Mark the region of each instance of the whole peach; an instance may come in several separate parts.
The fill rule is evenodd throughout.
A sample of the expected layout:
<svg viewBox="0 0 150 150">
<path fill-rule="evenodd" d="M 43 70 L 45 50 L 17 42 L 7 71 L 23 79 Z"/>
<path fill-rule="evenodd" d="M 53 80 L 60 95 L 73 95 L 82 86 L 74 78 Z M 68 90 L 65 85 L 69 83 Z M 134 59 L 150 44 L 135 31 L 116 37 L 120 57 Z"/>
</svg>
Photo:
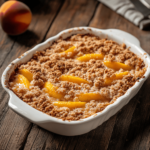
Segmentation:
<svg viewBox="0 0 150 150">
<path fill-rule="evenodd" d="M 0 22 L 3 29 L 7 34 L 12 35 L 17 35 L 22 33 L 26 31 L 31 22 L 32 16 L 32 14 L 28 6 L 27 7 L 24 3 L 17 1 L 7 1 L 1 6 L 0 11 Z"/>
</svg>

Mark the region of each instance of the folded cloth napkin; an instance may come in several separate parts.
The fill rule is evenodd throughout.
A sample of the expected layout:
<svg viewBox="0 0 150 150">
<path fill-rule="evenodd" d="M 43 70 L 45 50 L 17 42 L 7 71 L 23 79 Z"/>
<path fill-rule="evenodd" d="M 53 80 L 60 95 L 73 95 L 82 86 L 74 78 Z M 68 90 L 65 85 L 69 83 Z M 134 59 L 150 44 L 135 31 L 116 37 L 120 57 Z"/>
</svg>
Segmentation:
<svg viewBox="0 0 150 150">
<path fill-rule="evenodd" d="M 141 12 L 137 11 L 135 7 L 130 1 L 131 0 L 98 0 L 110 8 L 115 11 L 119 14 L 123 16 L 131 22 L 135 24 L 135 25 L 140 27 L 140 29 L 144 30 L 146 28 L 150 26 L 150 19 L 146 18 L 148 19 L 145 19 Z"/>
</svg>

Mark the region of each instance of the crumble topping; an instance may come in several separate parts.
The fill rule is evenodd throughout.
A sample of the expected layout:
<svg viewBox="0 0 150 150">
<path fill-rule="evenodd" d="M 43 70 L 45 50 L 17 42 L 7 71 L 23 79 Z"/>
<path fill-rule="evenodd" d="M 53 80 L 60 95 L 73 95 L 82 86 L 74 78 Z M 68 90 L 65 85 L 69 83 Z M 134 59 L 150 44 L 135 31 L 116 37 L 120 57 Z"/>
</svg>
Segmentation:
<svg viewBox="0 0 150 150">
<path fill-rule="evenodd" d="M 51 116 L 65 120 L 77 120 L 89 117 L 90 116 L 105 109 L 109 105 L 115 102 L 117 98 L 125 94 L 129 88 L 133 86 L 145 73 L 145 65 L 142 59 L 129 50 L 124 43 L 121 45 L 111 40 L 103 39 L 89 34 L 85 35 L 78 34 L 66 39 L 60 39 L 53 43 L 48 49 L 38 52 L 34 54 L 31 60 L 26 63 L 19 66 L 16 70 L 15 74 L 11 76 L 9 83 L 9 88 L 15 92 L 21 99 L 29 105 L 36 109 L 41 111 Z M 82 93 L 98 93 L 110 101 L 94 100 L 87 101 L 84 108 L 76 108 L 72 109 L 67 107 L 58 107 L 53 104 L 54 101 L 79 101 L 78 97 Z M 126 75 L 121 79 L 115 80 L 108 86 L 104 86 L 105 80 L 108 78 L 113 78 L 116 73 L 124 72 L 123 68 L 117 71 L 113 69 L 106 67 L 103 62 L 104 60 L 112 62 L 119 62 L 133 67 L 133 69 Z M 13 83 L 20 69 L 26 69 L 30 71 L 33 75 L 33 79 L 30 83 L 30 86 L 28 90 L 24 85 L 17 85 Z M 63 99 L 60 100 L 51 96 L 45 92 L 44 83 L 48 81 L 58 88 L 55 90 L 59 93 L 63 93 L 64 95 Z M 105 55 L 103 60 L 92 59 L 86 62 L 79 61 L 75 59 L 86 54 L 92 54 L 92 53 Z M 60 77 L 63 75 L 69 75 L 79 77 L 89 82 L 87 83 L 83 83 L 79 84 L 67 81 L 60 81 Z M 75 55 L 71 52 L 67 53 L 61 53 L 73 46 L 75 46 Z"/>
</svg>

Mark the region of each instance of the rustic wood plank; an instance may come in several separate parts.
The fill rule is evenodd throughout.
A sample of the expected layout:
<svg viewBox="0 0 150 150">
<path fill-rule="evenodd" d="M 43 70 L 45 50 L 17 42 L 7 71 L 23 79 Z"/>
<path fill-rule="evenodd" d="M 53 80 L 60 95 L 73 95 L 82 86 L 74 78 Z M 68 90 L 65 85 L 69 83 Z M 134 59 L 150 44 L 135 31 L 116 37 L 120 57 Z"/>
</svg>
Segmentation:
<svg viewBox="0 0 150 150">
<path fill-rule="evenodd" d="M 140 149 L 141 146 L 144 149 L 149 149 L 150 147 L 149 143 L 149 139 L 150 135 L 149 136 L 150 130 L 150 122 L 149 117 L 150 119 L 150 114 L 149 110 L 150 108 L 150 104 L 149 99 L 150 95 L 147 90 L 150 84 L 150 80 L 148 80 L 144 85 L 142 88 L 141 92 L 139 96 L 140 98 L 138 102 L 137 106 L 133 115 L 132 121 L 131 123 L 127 137 L 126 144 L 125 142 L 125 147 L 130 150 L 133 149 Z M 147 131 L 147 132 L 145 135 L 144 133 Z M 146 143 L 148 144 L 145 144 Z"/>
<path fill-rule="evenodd" d="M 75 137 L 77 138 L 77 142 L 73 137 L 72 142 L 68 137 L 68 142 L 70 145 L 69 149 L 80 149 L 82 150 L 86 148 L 87 150 L 96 149 L 103 149 L 103 150 L 107 149 L 108 144 L 109 142 L 109 138 L 111 135 L 116 118 L 116 116 L 114 116 L 110 118 L 109 121 L 107 121 L 97 128 L 92 131 L 89 132 L 89 133 L 79 136 Z M 64 144 L 62 149 L 66 149 L 69 147 L 65 147 L 65 146 Z M 76 143 L 74 144 L 75 148 L 73 147 L 72 143 Z"/>
<path fill-rule="evenodd" d="M 124 144 L 126 139 L 132 118 L 137 105 L 137 100 L 140 100 L 140 96 L 143 90 L 140 90 L 140 93 L 126 106 L 121 111 L 107 121 L 104 124 L 97 128 L 98 128 L 84 135 L 76 136 L 76 137 L 64 137 L 64 136 L 57 135 L 52 133 L 49 133 L 48 137 L 45 144 L 45 140 L 43 141 L 43 147 L 45 146 L 45 149 L 85 149 L 86 146 L 86 149 L 123 149 L 125 147 Z M 119 28 L 134 34 L 136 36 L 136 30 L 138 30 L 139 32 L 142 32 L 136 27 L 122 17 L 118 15 L 114 12 L 102 5 L 99 5 L 95 15 L 90 24 L 90 26 L 93 26 L 98 28 Z M 48 33 L 48 35 L 52 35 L 56 33 L 53 33 L 53 32 L 57 32 L 58 33 L 60 31 L 60 29 L 52 30 L 52 28 L 56 28 L 52 26 L 51 30 L 52 30 L 52 33 Z M 34 147 L 36 150 L 37 146 L 34 144 Z M 125 25 L 130 24 L 131 27 Z M 27 142 L 27 143 L 31 143 L 31 142 Z M 116 22 L 116 23 L 113 23 L 113 22 Z M 121 24 L 124 24 L 121 26 Z M 106 20 L 107 17 L 108 19 Z"/>
<path fill-rule="evenodd" d="M 6 122 L 8 123 L 4 125 L 2 123 L 1 130 L 1 149 L 20 149 L 22 147 L 23 143 L 25 140 L 25 138 L 28 134 L 31 128 L 32 124 L 23 118 L 19 117 L 18 116 L 18 115 L 11 110 L 9 110 L 6 115 L 8 116 L 4 118 L 3 122 Z"/>
<path fill-rule="evenodd" d="M 44 149 L 44 144 L 48 136 L 49 132 L 48 132 L 45 130 L 41 128 L 36 125 L 34 125 L 28 137 L 29 138 L 27 139 L 31 141 L 29 143 L 28 141 L 24 148 L 25 150 L 34 149 L 38 149 L 36 148 L 40 149 Z"/>
<path fill-rule="evenodd" d="M 1 85 L 0 87 L 0 91 L 3 91 L 1 92 L 0 93 L 0 123 L 8 109 L 7 105 L 7 101 L 8 97 L 9 97 L 3 89 Z"/>
<path fill-rule="evenodd" d="M 46 0 L 45 2 L 41 1 L 38 6 L 38 4 L 34 6 L 32 10 L 33 14 L 33 19 L 28 31 L 25 33 L 21 35 L 13 37 L 12 36 L 8 36 L 4 33 L 1 30 L 1 34 L 2 32 L 6 38 L 2 41 L 3 46 L 0 48 L 5 49 L 9 52 L 3 58 L 3 64 L 0 69 L 0 75 L 1 75 L 6 66 L 13 60 L 24 52 L 26 51 L 38 43 L 42 41 L 46 34 L 49 27 L 53 21 L 53 20 L 56 16 L 63 3 L 63 1 L 59 0 L 55 0 L 50 1 Z M 0 90 L 1 88 L 0 95 L 0 109 L 0 140 L 0 148 L 5 149 L 19 149 L 23 147 L 26 140 L 27 135 L 31 128 L 32 124 L 28 121 L 10 110 L 7 105 L 8 100 L 8 96 L 4 90 L 2 88 L 0 84 Z M 10 43 L 14 43 L 13 46 L 8 45 L 10 41 Z"/>
<path fill-rule="evenodd" d="M 94 13 L 96 8 L 97 8 L 98 2 L 94 0 L 89 0 L 91 1 L 85 0 L 75 0 L 69 1 L 71 0 L 66 0 L 59 14 L 55 20 L 47 34 L 46 39 L 57 34 L 58 33 L 63 30 L 69 28 L 83 26 L 87 26 L 89 23 Z"/>
<path fill-rule="evenodd" d="M 74 137 L 70 137 L 72 138 L 65 137 L 65 141 L 62 141 L 61 137 L 57 136 L 56 138 L 52 137 L 48 138 L 48 140 L 53 141 L 53 144 L 47 142 L 45 147 L 50 149 L 52 148 L 57 149 L 84 149 L 86 146 L 86 149 L 121 149 L 126 148 L 125 143 L 130 125 L 134 117 L 136 120 L 137 114 L 134 116 L 136 109 L 138 105 L 138 101 L 141 100 L 141 94 L 145 91 L 144 95 L 148 95 L 146 96 L 149 97 L 145 88 L 147 88 L 149 84 L 147 81 L 147 86 L 144 85 L 143 87 L 138 94 L 132 99 L 130 103 L 126 106 L 118 113 L 101 126 L 96 129 L 85 135 Z M 143 32 L 129 22 L 106 7 L 102 5 L 99 5 L 95 15 L 93 19 L 90 24 L 90 26 L 93 26 L 99 28 L 119 28 L 123 30 L 127 31 L 135 35 L 135 36 L 140 35 L 141 32 Z M 149 44 L 146 43 L 143 40 L 143 37 L 137 37 L 141 40 L 141 44 L 145 43 L 146 45 L 144 45 L 146 49 L 147 52 Z M 138 148 L 136 144 L 136 148 L 135 146 L 131 146 L 130 149 L 134 149 Z M 147 32 L 147 38 L 144 38 L 145 39 L 149 38 L 149 34 Z M 130 27 L 125 25 L 130 23 Z M 134 124 L 132 129 L 131 127 L 132 132 L 134 128 Z M 144 149 L 148 148 L 149 144 L 148 143 L 146 148 Z M 141 114 L 147 114 L 145 110 L 145 112 Z M 138 130 L 134 130 L 137 134 Z M 87 137 L 91 137 L 89 141 Z M 140 143 L 139 139 L 136 143 Z M 148 108 L 149 110 L 149 105 L 146 105 Z M 138 35 L 137 33 L 137 29 L 139 33 Z M 143 107 L 140 105 L 142 110 Z M 98 133 L 97 136 L 96 138 L 96 133 Z M 143 129 L 144 125 L 143 127 L 140 129 Z M 129 133 L 129 137 L 131 136 Z M 108 20 L 105 19 L 108 18 Z M 112 23 L 115 22 L 117 23 Z M 122 26 L 119 25 L 121 24 Z M 142 135 L 141 133 L 140 136 Z M 108 140 L 111 139 L 110 141 Z M 128 146 L 127 149 L 129 148 Z"/>
<path fill-rule="evenodd" d="M 0 53 L 1 51 L 0 60 L 0 66 L 1 68 L 3 64 L 5 60 L 5 59 L 12 49 L 13 45 L 14 45 L 15 41 L 12 41 L 10 37 L 2 31 L 2 29 L 0 26 L 0 34 L 1 32 L 0 41 L 1 41 L 0 44 Z M 16 37 L 13 38 L 16 39 Z"/>
<path fill-rule="evenodd" d="M 94 0 L 90 1 L 86 0 L 80 1 L 81 0 L 75 1 L 66 0 L 56 19 L 54 21 L 46 37 L 47 38 L 56 34 L 64 29 L 77 26 L 84 26 L 88 25 L 92 17 L 94 12 L 97 7 L 98 2 Z M 67 137 L 65 137 L 48 132 L 48 136 L 46 142 L 44 139 L 43 142 L 43 148 L 45 144 L 45 149 L 56 149 L 54 148 L 60 149 L 62 146 L 62 150 L 63 148 L 64 140 L 67 141 L 68 144 L 70 144 L 69 138 Z M 41 139 L 40 141 L 42 141 L 42 138 L 41 136 L 35 136 L 39 134 L 39 130 L 38 129 L 36 130 L 31 130 L 30 134 L 29 135 L 30 138 L 27 139 L 27 142 L 24 149 L 26 150 L 29 149 L 38 149 L 39 145 L 37 144 L 36 143 L 37 140 Z M 41 130 L 41 132 L 45 132 L 45 130 Z M 35 141 L 30 140 L 33 139 L 34 139 L 35 137 Z M 65 147 L 68 147 L 68 145 L 65 145 Z M 83 19 L 81 21 L 81 18 L 85 18 Z M 39 128 L 38 125 L 37 128 Z M 39 146 L 42 147 L 42 145 Z M 67 138 L 68 140 L 65 139 Z M 57 142 L 59 141 L 60 143 Z M 64 20 L 65 18 L 65 22 Z"/>
<path fill-rule="evenodd" d="M 138 94 L 131 100 L 129 104 L 122 109 L 119 113 L 115 115 L 116 117 L 116 122 L 112 133 L 110 142 L 108 148 L 109 149 L 121 149 L 125 148 L 129 150 L 130 149 L 140 149 L 140 147 L 144 149 L 149 149 L 149 142 L 143 140 L 149 138 L 149 134 L 145 135 L 144 133 L 142 137 L 142 133 L 144 129 L 145 129 L 149 131 L 149 127 L 150 123 L 148 119 L 149 119 L 150 115 L 148 110 L 150 109 L 148 98 L 150 95 L 148 91 L 148 87 L 150 86 L 150 78 L 149 78 L 144 85 Z M 148 41 L 150 37 L 150 32 L 141 31 L 140 29 L 114 12 L 113 12 L 108 8 L 103 5 L 101 5 L 97 10 L 95 16 L 91 22 L 91 26 L 100 28 L 104 29 L 111 28 L 115 28 L 123 30 L 132 34 L 138 38 L 140 40 L 142 48 L 148 52 L 150 55 L 150 44 Z M 142 144 L 142 141 L 147 144 Z"/>
<path fill-rule="evenodd" d="M 14 45 L 14 41 L 11 40 L 8 35 L 6 35 L 3 31 L 1 25 L 0 28 L 0 34 L 1 32 L 0 36 L 1 34 L 0 39 L 0 68 L 1 68 L 4 61 L 6 57 L 11 50 L 13 45 Z M 7 111 L 8 110 L 7 103 L 8 95 L 6 94 L 6 90 L 5 92 L 0 84 L 0 123 L 2 119 L 3 119 L 4 115 Z M 0 6 L 6 1 L 4 0 L 0 0 Z M 2 72 L 1 70 L 0 75 L 1 77 Z"/>
</svg>

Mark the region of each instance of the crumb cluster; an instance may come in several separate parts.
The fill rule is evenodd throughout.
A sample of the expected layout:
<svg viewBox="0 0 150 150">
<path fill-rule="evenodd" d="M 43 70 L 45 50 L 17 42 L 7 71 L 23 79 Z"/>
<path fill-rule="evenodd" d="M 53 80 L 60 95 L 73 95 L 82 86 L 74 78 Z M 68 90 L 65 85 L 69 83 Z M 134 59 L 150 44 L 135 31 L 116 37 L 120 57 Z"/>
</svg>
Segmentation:
<svg viewBox="0 0 150 150">
<path fill-rule="evenodd" d="M 120 45 L 112 40 L 102 39 L 98 37 L 91 35 L 84 35 L 78 34 L 66 39 L 59 39 L 54 43 L 47 49 L 40 52 L 36 52 L 33 56 L 31 60 L 26 63 L 19 66 L 16 70 L 15 74 L 11 78 L 9 82 L 9 87 L 12 91 L 15 86 L 13 82 L 14 79 L 17 74 L 17 70 L 22 69 L 28 69 L 33 75 L 33 79 L 31 82 L 30 90 L 21 85 L 19 87 L 15 93 L 25 102 L 36 109 L 41 111 L 51 116 L 65 120 L 77 120 L 81 119 L 86 118 L 96 113 L 101 111 L 110 104 L 114 103 L 117 98 L 125 94 L 129 88 L 133 86 L 145 73 L 145 65 L 142 59 L 136 55 L 127 48 L 125 44 Z M 97 100 L 92 100 L 86 103 L 85 108 L 80 108 L 70 109 L 66 107 L 58 107 L 53 105 L 53 101 L 58 101 L 58 99 L 51 97 L 46 93 L 44 91 L 43 86 L 46 81 L 51 82 L 54 86 L 58 87 L 57 92 L 59 93 L 63 93 L 64 95 L 63 101 L 78 101 L 78 95 L 81 93 L 98 93 L 107 98 L 111 100 L 107 102 Z M 119 72 L 123 72 L 123 68 L 117 71 L 106 67 L 102 62 L 105 60 L 113 62 L 114 61 L 123 63 L 133 67 L 134 69 L 131 70 L 128 75 L 124 76 L 123 79 L 118 80 L 114 80 L 111 85 L 107 86 L 103 86 L 105 79 L 114 76 L 115 73 Z M 90 54 L 95 53 L 104 54 L 104 60 L 95 60 L 96 59 L 92 59 L 87 62 L 81 62 L 74 59 L 85 54 Z M 59 79 L 61 75 L 70 75 L 79 77 L 87 80 L 90 84 L 83 83 L 79 84 L 71 82 L 65 81 L 60 81 Z M 76 54 L 72 58 L 72 54 L 71 52 L 67 54 L 62 52 L 73 46 L 77 47 L 75 49 Z"/>
</svg>

